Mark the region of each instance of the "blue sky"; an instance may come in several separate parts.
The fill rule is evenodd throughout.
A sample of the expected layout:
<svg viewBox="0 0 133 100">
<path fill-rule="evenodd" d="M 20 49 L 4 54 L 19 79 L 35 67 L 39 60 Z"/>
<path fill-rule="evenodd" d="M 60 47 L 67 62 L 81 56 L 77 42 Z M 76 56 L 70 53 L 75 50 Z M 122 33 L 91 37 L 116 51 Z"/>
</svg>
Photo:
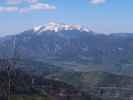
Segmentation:
<svg viewBox="0 0 133 100">
<path fill-rule="evenodd" d="M 133 32 L 133 27 L 132 29 L 133 23 L 133 0 L 0 0 L 0 35 L 7 34 L 11 34 L 18 33 L 25 30 L 32 28 L 32 27 L 45 24 L 51 21 L 67 23 L 74 24 L 78 24 L 85 25 L 89 27 L 94 31 L 99 32 L 109 33 L 120 32 Z"/>
</svg>

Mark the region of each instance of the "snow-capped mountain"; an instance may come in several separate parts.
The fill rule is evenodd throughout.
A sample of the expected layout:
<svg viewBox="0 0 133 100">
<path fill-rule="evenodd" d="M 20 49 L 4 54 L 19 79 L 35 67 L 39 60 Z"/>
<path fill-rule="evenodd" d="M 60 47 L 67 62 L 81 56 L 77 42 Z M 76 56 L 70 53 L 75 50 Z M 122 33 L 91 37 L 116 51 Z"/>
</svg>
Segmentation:
<svg viewBox="0 0 133 100">
<path fill-rule="evenodd" d="M 74 64 L 80 63 L 81 64 L 92 64 L 98 64 L 103 65 L 101 69 L 117 70 L 120 65 L 118 64 L 122 64 L 124 63 L 126 67 L 129 63 L 132 63 L 133 53 L 133 35 L 131 34 L 122 35 L 120 34 L 113 34 L 109 35 L 101 34 L 96 34 L 89 29 L 89 28 L 78 25 L 73 25 L 63 24 L 53 23 L 53 22 L 46 25 L 33 28 L 16 35 L 0 38 L 0 58 L 14 57 L 13 56 L 14 50 L 16 55 L 16 56 L 21 58 L 24 59 L 31 59 L 47 61 L 58 61 L 63 62 L 65 61 L 70 63 L 74 62 Z M 128 70 L 125 66 L 124 71 Z M 111 65 L 112 66 L 111 69 L 109 69 Z M 132 75 L 133 71 L 131 70 Z M 132 66 L 128 66 L 128 68 L 130 67 Z M 115 66 L 119 65 L 118 67 Z M 106 69 L 105 67 L 106 64 Z"/>
<path fill-rule="evenodd" d="M 47 31 L 52 31 L 57 32 L 65 30 L 67 31 L 68 30 L 75 30 L 88 32 L 91 30 L 87 27 L 81 26 L 82 25 L 70 24 L 66 24 L 51 22 L 49 22 L 49 23 L 43 26 L 41 25 L 33 28 L 33 31 L 36 32 L 41 32 L 39 33 Z"/>
</svg>

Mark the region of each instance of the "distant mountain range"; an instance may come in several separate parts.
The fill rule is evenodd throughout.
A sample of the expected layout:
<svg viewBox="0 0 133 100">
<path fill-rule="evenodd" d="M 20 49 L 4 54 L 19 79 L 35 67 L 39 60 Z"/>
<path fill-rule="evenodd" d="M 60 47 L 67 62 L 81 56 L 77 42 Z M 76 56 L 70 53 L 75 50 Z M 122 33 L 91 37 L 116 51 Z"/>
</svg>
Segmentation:
<svg viewBox="0 0 133 100">
<path fill-rule="evenodd" d="M 5 71 L 4 74 L 2 70 L 6 68 L 8 63 L 11 63 L 14 69 L 22 69 L 18 72 L 17 82 L 19 78 L 23 79 L 26 72 L 27 80 L 23 81 L 22 79 L 23 84 L 18 83 L 18 86 L 16 85 L 19 89 L 17 93 L 21 91 L 26 91 L 33 92 L 32 90 L 25 86 L 23 90 L 21 85 L 28 85 L 27 83 L 29 79 L 27 78 L 30 76 L 40 77 L 39 81 L 43 86 L 45 82 L 42 83 L 43 79 L 47 82 L 51 81 L 48 87 L 55 84 L 65 84 L 66 87 L 63 87 L 63 91 L 65 91 L 67 86 L 74 89 L 78 89 L 78 93 L 84 92 L 87 93 L 87 99 L 89 95 L 89 100 L 120 100 L 126 100 L 133 96 L 132 92 L 133 74 L 133 33 L 126 33 L 102 34 L 96 33 L 92 31 L 87 27 L 77 25 L 59 24 L 53 22 L 43 26 L 42 25 L 25 31 L 19 34 L 2 37 L 0 39 L 0 84 L 4 77 Z M 37 94 L 44 93 L 44 89 L 39 89 Z M 34 96 L 31 93 L 27 98 L 30 98 L 30 95 L 32 100 Z M 90 94 L 96 97 L 90 99 Z M 77 97 L 79 94 L 73 94 Z M 84 100 L 81 95 L 81 99 L 78 100 Z M 73 97 L 69 100 L 75 100 Z M 15 97 L 15 100 L 18 100 L 17 97 Z M 48 92 L 48 97 L 52 95 L 50 95 Z M 59 100 L 57 95 L 57 99 L 54 95 L 57 100 Z M 24 97 L 20 97 L 23 99 L 25 100 Z M 21 77 L 19 73 L 22 73 Z M 54 91 L 55 96 L 56 91 Z M 31 87 L 31 84 L 28 86 Z M 54 100 L 56 99 L 49 99 Z"/>
<path fill-rule="evenodd" d="M 63 66 L 64 67 L 68 66 L 68 68 L 73 69 L 79 71 L 88 71 L 95 70 L 106 71 L 124 74 L 133 75 L 133 67 L 132 69 L 133 61 L 133 34 L 126 33 L 112 34 L 108 35 L 104 34 L 99 34 L 92 31 L 89 28 L 78 25 L 76 25 L 60 24 L 52 22 L 48 24 L 43 26 L 35 27 L 32 29 L 28 30 L 16 35 L 8 36 L 0 38 L 0 58 L 12 58 L 16 57 L 22 59 L 28 59 L 37 60 L 45 62 L 49 62 L 55 65 Z"/>
</svg>

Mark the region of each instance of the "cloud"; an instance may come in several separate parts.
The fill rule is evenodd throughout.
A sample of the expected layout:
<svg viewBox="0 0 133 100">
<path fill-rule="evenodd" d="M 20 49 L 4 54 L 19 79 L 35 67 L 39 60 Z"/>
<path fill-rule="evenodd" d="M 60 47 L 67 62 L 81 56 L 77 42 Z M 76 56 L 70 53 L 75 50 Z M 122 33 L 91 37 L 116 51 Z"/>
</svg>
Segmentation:
<svg viewBox="0 0 133 100">
<path fill-rule="evenodd" d="M 19 9 L 19 12 L 22 13 L 27 13 L 33 11 L 51 11 L 56 9 L 56 7 L 52 5 L 41 3 L 37 3 L 30 5 L 30 7 L 24 8 Z"/>
<path fill-rule="evenodd" d="M 7 0 L 7 3 L 10 4 L 19 4 L 24 2 L 31 3 L 31 4 L 39 2 L 39 0 Z"/>
<path fill-rule="evenodd" d="M 7 0 L 7 4 L 18 4 L 22 2 L 22 0 Z"/>
<path fill-rule="evenodd" d="M 20 8 L 19 11 L 19 13 L 24 13 L 22 14 L 26 13 L 29 13 L 31 10 L 28 8 Z"/>
<path fill-rule="evenodd" d="M 31 11 L 32 10 L 55 10 L 57 8 L 55 6 L 47 4 L 41 3 L 37 3 L 30 6 Z"/>
<path fill-rule="evenodd" d="M 17 12 L 18 10 L 18 8 L 14 6 L 9 6 L 11 7 L 0 7 L 0 12 L 9 12 L 7 13 L 13 12 Z"/>
<path fill-rule="evenodd" d="M 34 11 L 52 11 L 56 9 L 57 8 L 53 5 L 48 4 L 44 3 L 42 3 L 38 0 L 7 0 L 6 4 L 8 5 L 6 6 L 0 6 L 0 13 L 11 13 L 15 12 L 20 13 L 26 13 Z M 19 7 L 19 4 L 20 6 L 23 2 L 24 4 L 24 2 L 28 4 L 28 5 L 23 7 Z"/>
<path fill-rule="evenodd" d="M 38 3 L 40 1 L 38 0 L 25 0 L 29 3 Z"/>
<path fill-rule="evenodd" d="M 102 4 L 106 2 L 106 0 L 88 0 L 93 4 Z"/>
</svg>

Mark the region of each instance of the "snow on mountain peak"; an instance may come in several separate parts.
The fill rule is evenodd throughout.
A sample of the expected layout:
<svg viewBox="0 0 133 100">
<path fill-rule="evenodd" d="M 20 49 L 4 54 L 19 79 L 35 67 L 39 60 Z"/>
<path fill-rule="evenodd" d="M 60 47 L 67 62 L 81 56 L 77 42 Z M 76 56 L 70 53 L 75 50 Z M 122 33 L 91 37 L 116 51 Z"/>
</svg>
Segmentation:
<svg viewBox="0 0 133 100">
<path fill-rule="evenodd" d="M 59 23 L 51 22 L 43 26 L 38 26 L 33 28 L 34 32 L 41 32 L 39 33 L 47 31 L 52 31 L 56 32 L 66 30 L 76 30 L 88 32 L 91 30 L 87 27 L 84 27 L 80 25 L 72 24 L 67 24 Z"/>
<path fill-rule="evenodd" d="M 34 30 L 35 31 L 39 31 L 40 30 L 42 26 L 40 25 L 41 26 L 34 27 L 33 31 Z"/>
</svg>

